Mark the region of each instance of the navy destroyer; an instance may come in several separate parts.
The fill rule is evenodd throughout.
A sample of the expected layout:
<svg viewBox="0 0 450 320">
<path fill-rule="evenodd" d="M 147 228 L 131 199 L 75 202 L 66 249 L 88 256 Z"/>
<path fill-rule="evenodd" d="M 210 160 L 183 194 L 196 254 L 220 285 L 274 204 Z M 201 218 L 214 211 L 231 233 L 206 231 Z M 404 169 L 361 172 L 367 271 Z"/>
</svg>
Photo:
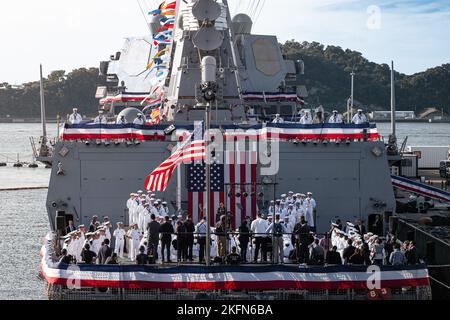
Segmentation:
<svg viewBox="0 0 450 320">
<path fill-rule="evenodd" d="M 255 219 L 258 212 L 269 213 L 271 201 L 290 190 L 310 191 L 318 202 L 311 224 L 318 234 L 328 232 L 332 221 L 364 220 L 369 226 L 382 216 L 385 230 L 396 206 L 388 158 L 390 150 L 381 139 L 374 124 L 328 123 L 328 114 L 321 108 L 311 108 L 304 102 L 308 91 L 300 83 L 306 67 L 300 62 L 285 59 L 275 36 L 252 34 L 252 19 L 243 13 L 232 17 L 226 0 L 193 0 L 164 3 L 151 13 L 150 36 L 128 38 L 123 49 L 101 64 L 100 70 L 110 84 L 97 90 L 103 116 L 97 121 L 67 122 L 57 142 L 39 157 L 40 161 L 53 164 L 46 205 L 52 232 L 47 235 L 42 252 L 42 271 L 50 299 L 249 299 L 367 299 L 372 289 L 368 284 L 373 274 L 363 267 L 310 267 L 294 265 L 247 265 L 237 266 L 194 265 L 138 266 L 124 263 L 118 266 L 75 264 L 67 265 L 57 263 L 63 235 L 70 220 L 77 225 L 88 225 L 93 215 L 129 225 L 129 213 L 126 204 L 129 194 L 147 186 L 145 177 L 168 159 L 183 139 L 192 135 L 198 122 L 205 123 L 208 134 L 207 144 L 216 146 L 219 136 L 224 143 L 211 149 L 215 159 L 221 158 L 221 180 L 212 182 L 209 174 L 203 172 L 204 182 L 197 188 L 192 185 L 192 166 L 179 164 L 163 193 L 150 188 L 156 197 L 166 202 L 171 213 L 191 216 L 196 223 L 204 217 L 214 227 L 215 213 L 221 202 L 225 205 L 233 230 L 248 218 Z M 391 298 L 430 299 L 427 268 L 422 265 L 400 268 L 386 266 L 380 269 L 378 290 L 389 290 Z M 300 124 L 300 118 L 311 111 L 311 122 Z M 145 124 L 134 122 L 141 114 L 146 116 Z M 205 165 L 204 171 L 209 173 L 214 165 Z"/>
</svg>

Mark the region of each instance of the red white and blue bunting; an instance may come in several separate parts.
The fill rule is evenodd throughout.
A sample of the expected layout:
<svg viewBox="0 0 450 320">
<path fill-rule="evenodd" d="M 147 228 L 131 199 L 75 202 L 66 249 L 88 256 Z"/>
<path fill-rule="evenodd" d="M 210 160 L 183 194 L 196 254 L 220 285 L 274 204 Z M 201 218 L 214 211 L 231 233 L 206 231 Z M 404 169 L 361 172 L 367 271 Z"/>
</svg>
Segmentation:
<svg viewBox="0 0 450 320">
<path fill-rule="evenodd" d="M 450 203 L 450 192 L 445 191 L 441 189 L 437 188 L 418 182 L 403 177 L 395 176 L 391 176 L 392 182 L 395 187 L 403 190 L 417 194 L 434 199 L 446 203 Z"/>
<path fill-rule="evenodd" d="M 317 290 L 336 289 L 366 289 L 373 279 L 373 273 L 363 266 L 337 266 L 304 268 L 297 266 L 280 265 L 276 266 L 182 266 L 170 268 L 163 268 L 155 266 L 121 265 L 72 265 L 60 264 L 52 261 L 51 252 L 51 235 L 48 235 L 41 250 L 41 271 L 46 283 L 60 285 L 70 285 L 81 288 L 122 288 L 145 289 L 179 289 L 202 290 L 272 290 L 283 289 L 290 290 L 313 289 Z M 382 288 L 393 288 L 429 286 L 430 282 L 427 268 L 423 265 L 399 267 L 384 266 L 376 278 Z"/>
<path fill-rule="evenodd" d="M 268 139 L 291 140 L 311 140 L 315 139 L 324 140 L 344 139 L 359 140 L 365 137 L 370 141 L 375 141 L 379 139 L 379 135 L 376 125 L 372 124 L 355 125 L 353 124 L 323 124 L 311 125 L 289 124 L 273 124 L 261 125 L 248 128 L 241 128 L 233 126 L 227 126 L 223 127 L 225 140 L 249 139 L 254 141 Z M 164 131 L 170 125 L 141 126 L 132 124 L 120 125 L 115 124 L 107 125 L 84 123 L 85 124 L 73 125 L 66 124 L 62 133 L 62 140 L 69 140 L 92 139 L 122 139 L 155 140 L 163 141 L 167 139 Z M 183 127 L 177 126 L 176 134 L 180 133 L 193 132 L 193 126 L 187 126 Z"/>
</svg>

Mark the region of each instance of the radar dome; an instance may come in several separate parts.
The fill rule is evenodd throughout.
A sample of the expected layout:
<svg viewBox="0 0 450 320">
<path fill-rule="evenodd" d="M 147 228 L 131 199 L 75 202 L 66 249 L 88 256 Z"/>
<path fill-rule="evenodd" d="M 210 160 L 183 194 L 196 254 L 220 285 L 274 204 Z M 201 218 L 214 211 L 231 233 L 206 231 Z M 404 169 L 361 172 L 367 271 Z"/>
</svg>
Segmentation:
<svg viewBox="0 0 450 320">
<path fill-rule="evenodd" d="M 121 111 L 117 117 L 119 119 L 122 117 L 120 116 L 124 116 L 128 124 L 129 123 L 133 123 L 133 122 L 136 118 L 138 114 L 138 113 L 142 113 L 139 109 L 130 107 L 131 108 L 127 108 Z"/>
<path fill-rule="evenodd" d="M 250 34 L 252 30 L 253 23 L 251 19 L 248 15 L 244 14 L 238 14 L 232 19 L 233 29 L 236 35 L 237 34 Z"/>
</svg>

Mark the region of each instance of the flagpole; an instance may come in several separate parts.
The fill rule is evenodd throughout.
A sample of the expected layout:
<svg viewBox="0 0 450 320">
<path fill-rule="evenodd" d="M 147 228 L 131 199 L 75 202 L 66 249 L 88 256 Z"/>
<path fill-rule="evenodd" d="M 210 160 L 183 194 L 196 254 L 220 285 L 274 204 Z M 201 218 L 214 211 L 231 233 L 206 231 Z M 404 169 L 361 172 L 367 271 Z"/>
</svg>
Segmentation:
<svg viewBox="0 0 450 320">
<path fill-rule="evenodd" d="M 210 252 L 211 227 L 210 210 L 210 204 L 211 184 L 210 177 L 211 179 L 210 154 L 208 151 L 209 134 L 211 118 L 210 111 L 211 113 L 211 106 L 210 102 L 207 102 L 205 110 L 205 158 L 206 192 L 206 197 L 205 201 L 206 211 L 205 209 L 207 227 L 206 234 L 206 265 L 210 266 L 211 261 Z"/>
</svg>

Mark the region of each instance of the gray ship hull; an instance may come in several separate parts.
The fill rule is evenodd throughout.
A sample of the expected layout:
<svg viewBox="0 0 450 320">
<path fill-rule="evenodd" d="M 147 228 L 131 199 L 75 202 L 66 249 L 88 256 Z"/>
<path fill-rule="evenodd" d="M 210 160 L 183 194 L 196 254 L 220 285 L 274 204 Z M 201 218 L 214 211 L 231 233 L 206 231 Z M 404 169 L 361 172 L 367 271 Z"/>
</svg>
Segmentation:
<svg viewBox="0 0 450 320">
<path fill-rule="evenodd" d="M 280 145 L 280 169 L 276 176 L 263 177 L 258 173 L 257 181 L 262 183 L 263 178 L 269 178 L 272 183 L 262 186 L 264 197 L 258 200 L 258 210 L 267 209 L 268 202 L 281 194 L 291 190 L 305 193 L 311 190 L 317 202 L 316 223 L 319 231 L 326 232 L 330 225 L 330 221 L 339 218 L 343 221 L 354 221 L 357 217 L 369 222 L 370 215 L 395 211 L 395 200 L 385 153 L 376 155 L 374 149 L 384 150 L 384 144 L 380 142 L 353 142 L 349 144 L 295 144 L 283 141 Z M 138 146 L 112 145 L 108 147 L 92 144 L 88 146 L 79 142 L 60 142 L 54 148 L 53 164 L 61 163 L 61 167 L 53 166 L 46 205 L 53 231 L 55 228 L 56 211 L 64 211 L 68 218 L 73 217 L 76 224 L 88 224 L 93 215 L 108 216 L 113 223 L 121 221 L 128 223 L 126 203 L 129 194 L 143 188 L 146 176 L 166 159 L 170 154 L 168 148 L 171 142 L 143 142 Z M 157 196 L 169 203 L 171 213 L 175 213 L 176 208 L 177 179 L 173 177 L 170 182 L 166 192 Z M 181 184 L 183 209 L 187 211 L 186 168 L 182 165 Z"/>
</svg>

